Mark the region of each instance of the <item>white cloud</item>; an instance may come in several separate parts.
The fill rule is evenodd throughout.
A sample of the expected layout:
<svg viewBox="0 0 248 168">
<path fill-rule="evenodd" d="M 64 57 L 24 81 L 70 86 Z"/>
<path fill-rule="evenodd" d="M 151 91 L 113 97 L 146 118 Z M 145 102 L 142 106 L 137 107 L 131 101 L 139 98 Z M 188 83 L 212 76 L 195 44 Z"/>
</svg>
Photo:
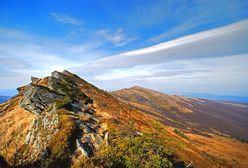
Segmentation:
<svg viewBox="0 0 248 168">
<path fill-rule="evenodd" d="M 111 32 L 111 30 L 107 29 L 102 29 L 97 31 L 96 34 L 104 38 L 108 41 L 109 41 L 116 46 L 121 46 L 125 45 L 130 42 L 136 39 L 138 37 L 129 37 L 124 33 L 123 29 L 120 28 L 115 31 L 116 32 Z"/>
<path fill-rule="evenodd" d="M 213 92 L 226 92 L 236 94 L 243 94 L 246 89 L 244 84 L 248 84 L 248 79 L 246 74 L 247 70 L 248 48 L 248 19 L 240 22 L 219 28 L 214 29 L 183 37 L 174 40 L 149 47 L 132 51 L 122 53 L 104 58 L 98 59 L 83 66 L 75 67 L 70 69 L 101 87 L 109 89 L 117 89 L 134 85 L 141 85 L 159 90 L 166 91 L 165 88 L 179 92 L 183 90 L 202 92 L 207 92 L 206 88 Z"/>
<path fill-rule="evenodd" d="M 246 53 L 248 52 L 248 20 L 240 22 L 230 25 L 195 34 L 182 37 L 168 42 L 160 43 L 160 44 L 145 48 L 127 52 L 99 59 L 87 65 L 88 69 L 94 69 L 98 72 L 98 68 L 103 69 L 113 69 L 133 67 L 139 65 L 144 65 L 157 64 L 162 62 L 166 62 L 175 60 L 190 59 L 198 59 L 205 58 L 222 57 L 239 54 Z"/>
<path fill-rule="evenodd" d="M 178 34 L 194 28 L 207 23 L 207 21 L 201 21 L 200 22 L 201 18 L 197 18 L 197 20 L 193 19 L 194 20 L 188 20 L 185 22 L 181 24 L 174 27 L 175 28 L 170 29 L 159 35 L 155 37 L 150 38 L 148 41 L 155 42 L 159 42 L 169 37 L 172 37 Z"/>
<path fill-rule="evenodd" d="M 13 69 L 25 69 L 30 67 L 31 66 L 30 63 L 29 63 L 25 61 L 14 58 L 0 58 L 0 63 L 1 61 L 2 68 Z"/>
<path fill-rule="evenodd" d="M 82 24 L 80 20 L 74 18 L 65 14 L 60 14 L 53 12 L 51 12 L 50 15 L 55 18 L 58 22 L 60 22 L 64 24 L 69 24 L 79 26 Z"/>
<path fill-rule="evenodd" d="M 136 78 L 137 76 L 141 77 L 145 77 L 153 75 L 153 68 L 155 68 L 151 66 L 149 67 L 137 66 L 137 67 L 121 69 L 115 69 L 111 70 L 108 72 L 98 75 L 94 77 L 97 80 L 102 80 L 102 81 L 106 80 L 110 80 L 125 79 Z"/>
<path fill-rule="evenodd" d="M 247 89 L 248 83 L 247 70 L 248 55 L 235 55 L 233 56 L 221 57 L 207 58 L 203 59 L 181 60 L 170 61 L 170 62 L 153 65 L 147 65 L 124 69 L 104 71 L 95 76 L 95 78 L 91 78 L 91 76 L 84 76 L 81 71 L 81 76 L 100 87 L 109 90 L 114 90 L 137 85 L 168 93 L 176 94 L 189 93 L 211 93 L 229 95 L 234 95 L 247 96 Z M 76 72 L 80 74 L 80 70 Z"/>
<path fill-rule="evenodd" d="M 21 85 L 26 84 L 30 82 L 30 76 L 34 76 L 41 77 L 48 75 L 55 70 L 61 70 L 61 71 L 70 67 L 82 65 L 91 60 L 101 56 L 106 53 L 102 51 L 97 49 L 98 45 L 89 41 L 89 43 L 67 43 L 66 41 L 53 39 L 26 34 L 22 32 L 14 30 L 2 29 L 0 27 L 0 90 L 4 89 L 15 88 Z"/>
</svg>

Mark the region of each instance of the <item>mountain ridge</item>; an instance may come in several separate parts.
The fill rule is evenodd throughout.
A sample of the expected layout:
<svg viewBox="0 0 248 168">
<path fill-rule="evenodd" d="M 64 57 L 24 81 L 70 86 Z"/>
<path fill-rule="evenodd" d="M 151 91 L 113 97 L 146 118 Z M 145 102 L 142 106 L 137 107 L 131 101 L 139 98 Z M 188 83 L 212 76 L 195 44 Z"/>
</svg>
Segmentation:
<svg viewBox="0 0 248 168">
<path fill-rule="evenodd" d="M 115 96 L 121 100 L 128 103 L 133 103 L 134 107 L 144 111 L 151 114 L 152 110 L 156 116 L 159 112 L 164 118 L 165 116 L 164 122 L 169 125 L 173 126 L 182 127 L 186 127 L 197 128 L 191 126 L 186 122 L 192 122 L 196 124 L 200 124 L 198 128 L 202 131 L 212 132 L 208 126 L 209 123 L 212 127 L 224 133 L 235 136 L 236 138 L 240 137 L 241 139 L 248 140 L 248 134 L 245 129 L 248 125 L 248 106 L 241 104 L 219 102 L 212 100 L 182 96 L 172 95 L 165 94 L 160 92 L 137 86 L 133 87 L 127 88 L 111 92 Z M 208 117 L 210 121 L 204 124 L 203 121 L 207 119 Z M 213 120 L 212 124 L 210 124 L 211 120 Z M 224 124 L 226 128 L 222 128 Z M 239 128 L 236 126 L 238 124 Z M 179 121 L 179 123 L 175 121 Z M 217 124 L 222 123 L 219 125 Z"/>
<path fill-rule="evenodd" d="M 103 166 L 106 167 L 113 164 L 129 164 L 128 162 L 124 163 L 115 162 L 116 159 L 110 159 L 106 156 L 118 157 L 117 153 L 110 152 L 115 149 L 119 145 L 110 140 L 114 135 L 118 139 L 117 143 L 125 143 L 121 140 L 127 136 L 126 134 L 122 139 L 119 133 L 124 131 L 118 127 L 127 126 L 130 119 L 135 121 L 136 126 L 132 126 L 127 132 L 133 140 L 138 139 L 149 142 L 142 136 L 139 137 L 135 130 L 145 128 L 152 128 L 148 124 L 151 119 L 145 117 L 142 113 L 134 110 L 130 116 L 130 108 L 125 104 L 119 101 L 106 92 L 101 90 L 75 75 L 67 71 L 59 72 L 55 71 L 49 76 L 41 79 L 39 78 L 31 77 L 31 83 L 27 85 L 18 88 L 19 93 L 7 102 L 0 104 L 0 132 L 2 136 L 0 139 L 0 144 L 1 159 L 5 159 L 10 166 L 25 167 L 80 167 L 84 164 L 91 167 Z M 167 153 L 170 157 L 160 160 L 169 165 L 180 163 L 176 160 L 177 156 Z M 109 149 L 109 155 L 101 155 L 101 148 Z M 132 164 L 152 164 L 148 162 L 142 162 L 133 159 Z M 148 137 L 154 135 L 147 133 Z M 185 162 L 180 162 L 182 166 Z M 93 162 L 91 159 L 98 160 Z M 162 143 L 156 141 L 153 143 Z M 107 163 L 105 159 L 109 159 Z M 137 155 L 138 158 L 142 156 Z"/>
<path fill-rule="evenodd" d="M 0 139 L 0 165 L 5 159 L 9 166 L 16 167 L 114 167 L 124 166 L 125 167 L 141 167 L 150 166 L 155 164 L 159 167 L 187 167 L 218 167 L 220 166 L 229 167 L 235 163 L 223 161 L 220 156 L 216 156 L 206 152 L 199 147 L 195 142 L 182 132 L 176 131 L 171 127 L 162 123 L 160 118 L 152 113 L 148 114 L 141 109 L 137 109 L 129 103 L 122 101 L 109 93 L 98 88 L 82 79 L 78 76 L 67 71 L 59 72 L 55 71 L 50 74 L 52 75 L 42 78 L 31 77 L 31 83 L 18 88 L 19 93 L 8 101 L 0 105 L 0 134 L 2 135 Z M 245 144 L 235 141 L 232 145 L 245 149 Z M 189 109 L 185 107 L 183 113 L 192 113 Z M 237 164 L 242 164 L 244 160 L 237 160 Z M 170 106 L 166 107 L 170 110 Z"/>
</svg>

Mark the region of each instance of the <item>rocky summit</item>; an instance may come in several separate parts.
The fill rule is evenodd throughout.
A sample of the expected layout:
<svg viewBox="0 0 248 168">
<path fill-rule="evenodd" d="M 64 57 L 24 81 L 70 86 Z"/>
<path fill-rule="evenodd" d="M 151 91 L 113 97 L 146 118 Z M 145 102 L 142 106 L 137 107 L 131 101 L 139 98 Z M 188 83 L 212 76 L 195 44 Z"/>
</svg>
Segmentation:
<svg viewBox="0 0 248 168">
<path fill-rule="evenodd" d="M 94 109 L 93 100 L 82 92 L 80 90 L 79 85 L 67 75 L 72 73 L 65 71 L 62 73 L 55 71 L 50 76 L 43 79 L 32 77 L 29 85 L 18 88 L 20 99 L 20 107 L 29 112 L 34 114 L 34 118 L 29 127 L 25 139 L 25 143 L 29 150 L 33 151 L 21 161 L 18 157 L 15 161 L 18 166 L 19 162 L 23 166 L 29 166 L 25 163 L 33 163 L 28 165 L 40 167 L 47 165 L 56 165 L 56 163 L 65 160 L 69 153 L 72 153 L 72 149 L 80 151 L 80 155 L 87 157 L 93 156 L 95 151 L 98 150 L 103 142 L 107 143 L 108 137 L 107 125 L 101 122 L 99 118 L 97 117 Z M 57 155 L 65 155 L 60 158 L 56 159 Z M 61 143 L 66 143 L 61 148 Z M 22 151 L 24 156 L 26 151 Z"/>
</svg>

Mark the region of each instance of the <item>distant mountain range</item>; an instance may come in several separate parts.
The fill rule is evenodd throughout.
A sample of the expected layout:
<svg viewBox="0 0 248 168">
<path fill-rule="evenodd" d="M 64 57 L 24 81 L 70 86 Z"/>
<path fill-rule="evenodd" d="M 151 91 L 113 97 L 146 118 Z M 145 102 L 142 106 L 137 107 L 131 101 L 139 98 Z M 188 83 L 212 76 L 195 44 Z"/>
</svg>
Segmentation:
<svg viewBox="0 0 248 168">
<path fill-rule="evenodd" d="M 236 96 L 222 95 L 218 95 L 206 93 L 190 93 L 186 94 L 183 94 L 183 96 L 193 97 L 196 98 L 200 98 L 212 100 L 221 101 L 230 101 L 235 102 L 248 103 L 248 97 Z"/>
<path fill-rule="evenodd" d="M 12 97 L 8 96 L 1 96 L 0 94 L 0 103 L 2 103 L 10 99 Z"/>
</svg>

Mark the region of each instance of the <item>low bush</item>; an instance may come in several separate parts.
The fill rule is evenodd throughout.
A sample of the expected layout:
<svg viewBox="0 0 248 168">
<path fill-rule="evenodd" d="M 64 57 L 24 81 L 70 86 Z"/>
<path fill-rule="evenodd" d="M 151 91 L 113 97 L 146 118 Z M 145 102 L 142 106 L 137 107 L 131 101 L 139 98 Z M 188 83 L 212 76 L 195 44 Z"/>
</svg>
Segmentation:
<svg viewBox="0 0 248 168">
<path fill-rule="evenodd" d="M 59 99 L 55 101 L 55 107 L 56 109 L 60 109 L 68 107 L 70 103 L 70 101 L 68 97 L 66 97 L 62 100 Z"/>
<path fill-rule="evenodd" d="M 173 152 L 166 148 L 164 140 L 162 138 L 158 138 L 160 135 L 157 133 L 143 133 L 143 135 L 137 135 L 136 131 L 133 128 L 133 126 L 127 126 L 120 129 L 110 130 L 109 145 L 98 152 L 96 156 L 92 158 L 92 162 L 94 162 L 96 166 L 125 168 L 138 167 L 151 168 L 149 167 L 160 168 L 169 168 L 174 166 L 171 160 L 170 160 L 173 156 Z"/>
<path fill-rule="evenodd" d="M 87 97 L 85 99 L 85 104 L 93 104 L 93 100 L 91 98 Z"/>
<path fill-rule="evenodd" d="M 181 137 L 185 139 L 189 139 L 188 138 L 183 132 L 181 129 L 176 128 L 175 130 L 174 128 L 174 132 Z"/>
</svg>

